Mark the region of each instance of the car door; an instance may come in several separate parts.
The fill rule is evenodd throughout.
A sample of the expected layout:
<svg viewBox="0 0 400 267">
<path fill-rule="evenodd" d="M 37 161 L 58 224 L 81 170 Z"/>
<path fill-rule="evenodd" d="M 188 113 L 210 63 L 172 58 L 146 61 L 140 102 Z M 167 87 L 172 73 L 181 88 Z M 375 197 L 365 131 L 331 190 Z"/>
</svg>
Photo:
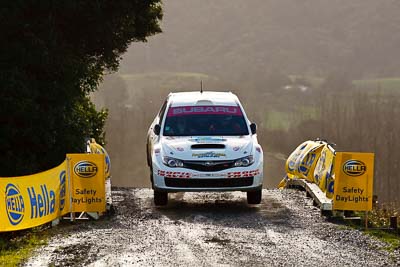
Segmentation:
<svg viewBox="0 0 400 267">
<path fill-rule="evenodd" d="M 168 97 L 164 102 L 159 112 L 153 121 L 148 131 L 147 138 L 147 143 L 146 147 L 147 155 L 147 163 L 150 168 L 152 160 L 151 157 L 153 149 L 154 149 L 154 145 L 158 140 L 159 136 L 157 136 L 154 132 L 154 128 L 156 124 L 160 124 L 161 125 L 168 103 Z"/>
</svg>

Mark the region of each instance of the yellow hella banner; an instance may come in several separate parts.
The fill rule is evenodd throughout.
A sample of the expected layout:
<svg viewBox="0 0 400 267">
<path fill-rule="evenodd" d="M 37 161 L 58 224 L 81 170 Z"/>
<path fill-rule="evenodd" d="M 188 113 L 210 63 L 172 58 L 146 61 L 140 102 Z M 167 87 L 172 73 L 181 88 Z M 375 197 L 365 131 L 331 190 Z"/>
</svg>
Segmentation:
<svg viewBox="0 0 400 267">
<path fill-rule="evenodd" d="M 317 145 L 314 141 L 309 141 L 304 142 L 297 147 L 291 154 L 288 158 L 285 165 L 286 172 L 289 178 L 299 177 L 298 169 L 304 157 L 307 153 L 309 151 L 314 147 Z"/>
<path fill-rule="evenodd" d="M 320 157 L 322 151 L 326 145 L 324 142 L 318 141 L 309 141 L 304 142 L 297 147 L 291 154 L 288 158 L 286 162 L 285 167 L 287 174 L 288 178 L 294 178 L 305 179 L 310 182 L 314 182 L 314 170 Z"/>
<path fill-rule="evenodd" d="M 38 226 L 52 221 L 68 213 L 79 212 L 104 212 L 106 208 L 105 191 L 105 154 L 67 154 L 67 160 L 58 166 L 50 170 L 40 173 L 32 175 L 18 177 L 0 178 L 0 232 L 21 230 Z"/>
<path fill-rule="evenodd" d="M 107 152 L 102 146 L 98 144 L 93 140 L 90 144 L 89 146 L 90 150 L 91 153 L 96 154 L 104 154 L 105 156 L 105 176 L 106 178 L 110 177 L 110 175 L 111 163 L 110 158 Z"/>
<path fill-rule="evenodd" d="M 337 152 L 335 159 L 335 177 L 334 186 L 333 209 L 338 210 L 343 210 L 366 211 L 372 210 L 373 190 L 374 158 L 374 153 L 369 153 Z"/>
<path fill-rule="evenodd" d="M 321 152 L 324 146 L 324 144 L 323 144 L 315 142 L 308 148 L 310 149 L 305 150 L 303 155 L 298 159 L 300 163 L 297 170 L 298 176 L 300 178 L 306 179 L 310 182 L 314 182 L 314 171 L 317 162 L 320 157 Z"/>
<path fill-rule="evenodd" d="M 325 144 L 322 150 L 319 158 L 314 170 L 314 180 L 315 184 L 317 184 L 322 191 L 325 192 L 329 191 L 328 185 L 330 179 L 333 172 L 333 164 L 335 156 L 335 154 L 334 150 L 330 148 L 328 144 Z M 330 188 L 330 189 L 333 194 L 333 188 L 334 187 Z M 332 195 L 329 197 L 332 198 Z"/>
<path fill-rule="evenodd" d="M 106 210 L 105 189 L 105 154 L 67 154 L 67 158 L 69 163 L 69 169 L 71 180 L 71 199 L 72 211 L 77 212 L 103 212 Z"/>
<path fill-rule="evenodd" d="M 0 178 L 0 213 L 0 232 L 5 231 L 12 231 L 35 227 L 51 221 L 69 212 L 68 190 L 66 169 L 67 165 L 65 160 L 61 165 L 50 170 L 37 174 L 25 176 L 8 178 Z"/>
</svg>

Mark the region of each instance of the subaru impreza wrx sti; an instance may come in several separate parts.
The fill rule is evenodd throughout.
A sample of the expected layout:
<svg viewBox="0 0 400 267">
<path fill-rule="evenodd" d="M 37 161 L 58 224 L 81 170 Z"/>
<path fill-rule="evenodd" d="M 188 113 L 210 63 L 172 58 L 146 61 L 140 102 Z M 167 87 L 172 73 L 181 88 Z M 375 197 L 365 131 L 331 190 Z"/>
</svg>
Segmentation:
<svg viewBox="0 0 400 267">
<path fill-rule="evenodd" d="M 147 162 L 150 169 L 150 178 L 154 194 L 154 205 L 167 205 L 169 192 L 227 191 L 246 191 L 248 204 L 260 204 L 262 196 L 263 172 L 263 151 L 257 140 L 256 129 L 256 124 L 249 121 L 237 96 L 229 92 L 183 92 L 169 94 L 156 117 L 149 128 L 147 142 Z"/>
</svg>

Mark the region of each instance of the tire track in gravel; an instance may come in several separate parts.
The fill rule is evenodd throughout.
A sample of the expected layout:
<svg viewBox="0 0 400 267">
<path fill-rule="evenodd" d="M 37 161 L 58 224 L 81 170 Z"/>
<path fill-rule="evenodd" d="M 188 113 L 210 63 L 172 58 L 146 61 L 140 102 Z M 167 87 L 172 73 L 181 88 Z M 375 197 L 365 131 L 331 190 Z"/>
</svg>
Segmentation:
<svg viewBox="0 0 400 267">
<path fill-rule="evenodd" d="M 331 223 L 319 215 L 319 210 L 312 205 L 312 200 L 306 198 L 303 192 L 291 190 L 263 190 L 263 200 L 261 205 L 247 205 L 245 194 L 240 192 L 224 193 L 187 193 L 171 194 L 169 205 L 158 209 L 152 203 L 152 190 L 144 189 L 114 188 L 113 193 L 115 214 L 96 221 L 71 223 L 63 223 L 47 246 L 38 249 L 33 257 L 27 262 L 26 266 L 201 266 L 352 266 L 356 265 L 371 266 L 395 266 L 400 264 L 399 251 L 391 253 L 383 250 L 384 244 L 365 235 L 360 231 Z"/>
</svg>

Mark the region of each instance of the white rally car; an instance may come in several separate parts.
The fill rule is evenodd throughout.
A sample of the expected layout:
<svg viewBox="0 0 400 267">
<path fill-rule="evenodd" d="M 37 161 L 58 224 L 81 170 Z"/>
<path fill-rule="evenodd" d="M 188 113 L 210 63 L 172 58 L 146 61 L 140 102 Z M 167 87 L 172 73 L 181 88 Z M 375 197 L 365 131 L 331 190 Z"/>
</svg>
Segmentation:
<svg viewBox="0 0 400 267">
<path fill-rule="evenodd" d="M 150 127 L 148 134 L 147 147 L 147 161 L 150 168 L 150 177 L 154 193 L 154 205 L 166 205 L 168 201 L 168 192 L 223 191 L 246 191 L 248 204 L 260 204 L 262 196 L 263 172 L 263 151 L 257 140 L 256 129 L 256 124 L 249 121 L 236 95 L 226 92 L 183 92 L 181 93 L 170 93 Z"/>
</svg>

